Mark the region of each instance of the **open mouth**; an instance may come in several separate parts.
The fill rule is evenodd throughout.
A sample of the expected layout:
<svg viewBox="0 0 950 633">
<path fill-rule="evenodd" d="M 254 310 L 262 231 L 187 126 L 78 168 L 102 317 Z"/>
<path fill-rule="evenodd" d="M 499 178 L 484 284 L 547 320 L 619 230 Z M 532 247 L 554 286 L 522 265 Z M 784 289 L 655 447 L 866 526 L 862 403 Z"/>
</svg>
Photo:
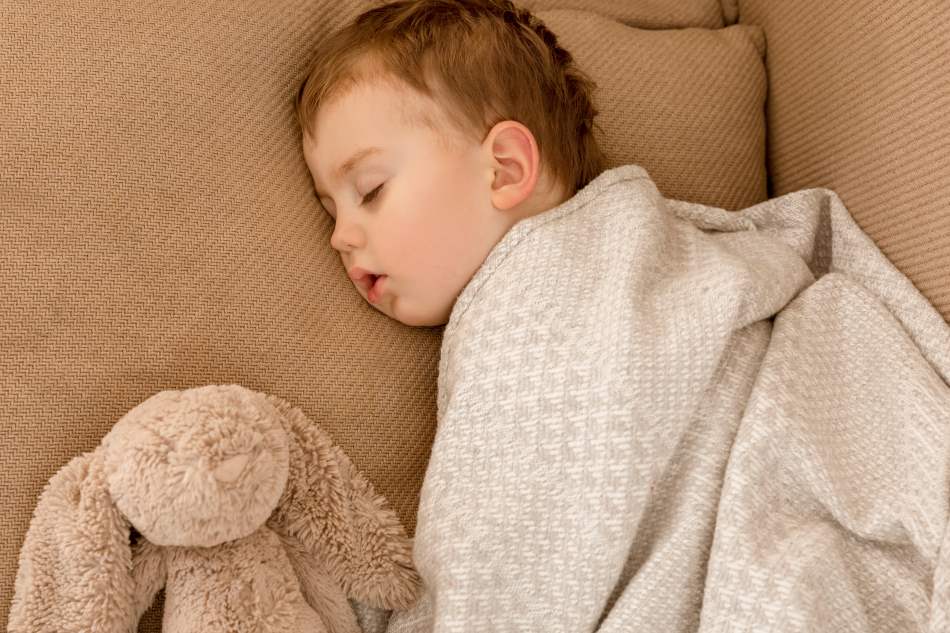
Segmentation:
<svg viewBox="0 0 950 633">
<path fill-rule="evenodd" d="M 366 291 L 372 289 L 378 279 L 383 276 L 370 273 L 367 273 L 366 275 L 359 279 L 359 283 L 362 288 Z"/>
</svg>

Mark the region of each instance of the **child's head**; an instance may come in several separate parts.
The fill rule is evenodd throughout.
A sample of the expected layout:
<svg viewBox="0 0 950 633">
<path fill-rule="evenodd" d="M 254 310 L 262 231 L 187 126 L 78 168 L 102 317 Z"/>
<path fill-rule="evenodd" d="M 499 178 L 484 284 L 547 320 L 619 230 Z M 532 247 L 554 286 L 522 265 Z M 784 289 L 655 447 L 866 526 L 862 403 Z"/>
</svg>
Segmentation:
<svg viewBox="0 0 950 633">
<path fill-rule="evenodd" d="M 495 245 L 516 222 L 561 204 L 605 169 L 605 159 L 593 136 L 594 108 L 591 101 L 592 81 L 574 66 L 571 55 L 556 44 L 555 36 L 527 11 L 517 9 L 508 0 L 401 0 L 372 9 L 321 43 L 315 62 L 297 95 L 297 113 L 303 132 L 303 152 L 322 206 L 337 221 L 331 240 L 360 293 L 381 312 L 407 325 L 440 325 L 447 322 L 455 300 Z M 368 148 L 377 148 L 358 162 L 351 160 Z M 373 274 L 362 278 L 356 267 Z"/>
</svg>

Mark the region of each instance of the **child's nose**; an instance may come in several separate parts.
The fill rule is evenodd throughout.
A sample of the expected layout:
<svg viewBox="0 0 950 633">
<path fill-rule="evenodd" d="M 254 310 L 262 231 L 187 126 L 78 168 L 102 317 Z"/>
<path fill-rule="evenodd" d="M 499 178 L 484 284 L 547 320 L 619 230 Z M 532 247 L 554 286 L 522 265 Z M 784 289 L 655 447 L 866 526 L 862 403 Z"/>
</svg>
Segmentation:
<svg viewBox="0 0 950 633">
<path fill-rule="evenodd" d="M 330 242 L 332 248 L 342 252 L 364 247 L 365 245 L 365 232 L 362 227 L 350 221 L 338 219 L 332 233 Z"/>
</svg>

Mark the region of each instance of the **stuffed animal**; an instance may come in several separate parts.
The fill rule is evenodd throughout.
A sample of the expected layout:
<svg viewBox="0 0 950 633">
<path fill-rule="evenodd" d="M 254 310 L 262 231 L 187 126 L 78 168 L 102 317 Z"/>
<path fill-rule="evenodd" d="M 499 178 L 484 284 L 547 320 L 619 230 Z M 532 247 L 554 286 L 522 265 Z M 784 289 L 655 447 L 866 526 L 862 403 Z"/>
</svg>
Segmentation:
<svg viewBox="0 0 950 633">
<path fill-rule="evenodd" d="M 57 472 L 42 492 L 21 550 L 8 626 L 9 632 L 135 633 L 139 620 L 160 589 L 165 588 L 163 633 L 356 633 L 360 630 L 349 598 L 380 609 L 406 609 L 416 600 L 421 582 L 412 565 L 410 542 L 396 516 L 324 431 L 285 401 L 235 385 L 211 385 L 179 391 L 160 391 L 132 409 L 116 423 L 95 451 L 76 457 Z"/>
</svg>

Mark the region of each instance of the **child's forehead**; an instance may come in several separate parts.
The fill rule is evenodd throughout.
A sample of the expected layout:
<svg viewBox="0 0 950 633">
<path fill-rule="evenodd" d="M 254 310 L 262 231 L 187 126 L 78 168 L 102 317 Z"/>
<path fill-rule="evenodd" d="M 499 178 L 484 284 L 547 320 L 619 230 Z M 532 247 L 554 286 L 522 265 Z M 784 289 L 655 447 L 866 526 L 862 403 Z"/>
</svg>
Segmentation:
<svg viewBox="0 0 950 633">
<path fill-rule="evenodd" d="M 403 139 L 428 137 L 441 145 L 452 148 L 480 141 L 468 128 L 465 121 L 460 116 L 460 109 L 448 106 L 449 99 L 435 92 L 430 96 L 419 91 L 406 80 L 386 70 L 360 63 L 357 68 L 341 77 L 333 87 L 325 93 L 314 114 L 315 124 L 310 136 L 310 144 L 318 147 L 319 129 L 334 136 L 344 128 L 358 127 L 362 133 L 356 135 L 366 140 L 373 129 L 386 128 L 385 136 L 392 138 L 391 132 Z M 439 82 L 432 84 L 434 91 Z"/>
<path fill-rule="evenodd" d="M 321 153 L 328 151 L 334 152 L 341 148 L 364 146 L 382 146 L 393 143 L 400 139 L 411 139 L 422 133 L 401 119 L 397 112 L 378 108 L 380 102 L 373 102 L 371 108 L 354 107 L 351 103 L 341 102 L 340 107 L 328 109 L 325 113 L 318 113 L 318 122 L 313 131 L 305 140 L 312 150 Z"/>
<path fill-rule="evenodd" d="M 318 115 L 322 112 L 332 118 L 334 113 L 350 113 L 354 104 L 371 106 L 357 110 L 366 116 L 375 117 L 388 115 L 396 123 L 409 128 L 424 128 L 435 129 L 441 126 L 445 117 L 443 109 L 432 99 L 417 92 L 412 88 L 399 80 L 383 77 L 371 77 L 345 87 L 331 95 L 317 111 Z"/>
</svg>

